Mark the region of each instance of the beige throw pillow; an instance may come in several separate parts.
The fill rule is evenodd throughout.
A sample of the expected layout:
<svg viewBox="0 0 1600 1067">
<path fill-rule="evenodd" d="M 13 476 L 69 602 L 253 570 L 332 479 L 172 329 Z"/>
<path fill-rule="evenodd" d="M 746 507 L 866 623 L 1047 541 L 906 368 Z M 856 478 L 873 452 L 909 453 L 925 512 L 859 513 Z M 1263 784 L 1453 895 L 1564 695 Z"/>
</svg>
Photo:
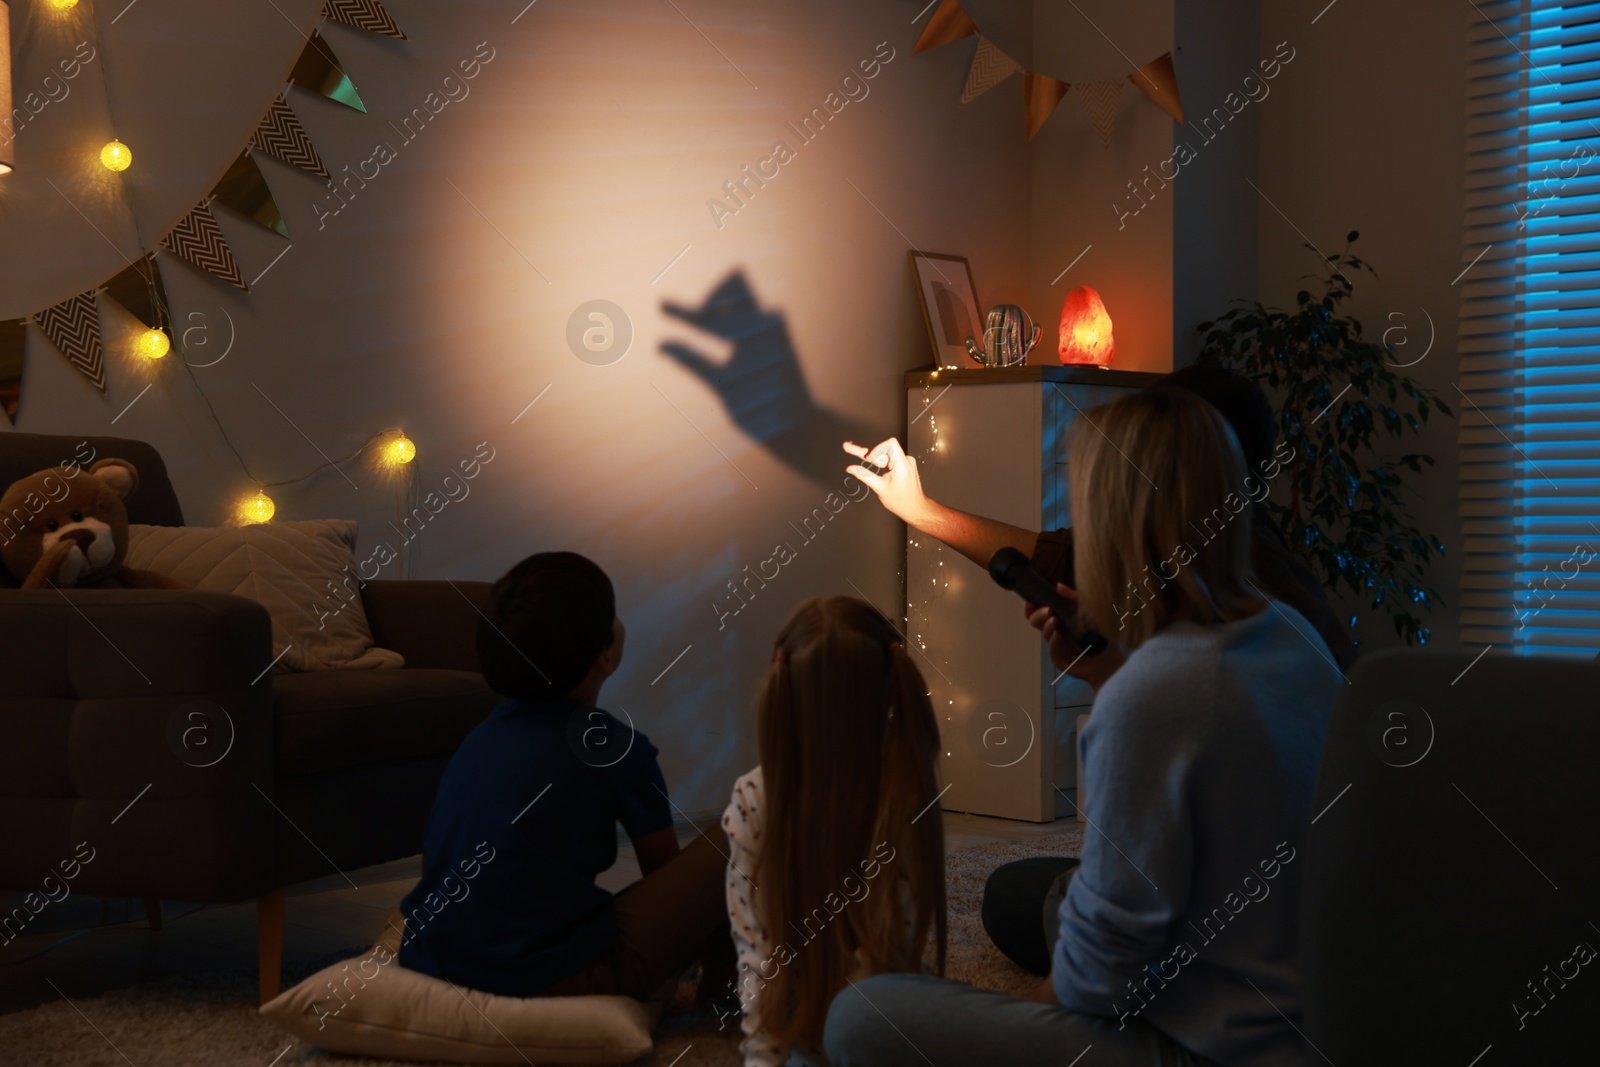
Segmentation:
<svg viewBox="0 0 1600 1067">
<path fill-rule="evenodd" d="M 372 950 L 352 960 L 325 968 L 261 1007 L 260 1012 L 303 1041 L 326 1050 L 367 1057 L 467 1064 L 625 1064 L 652 1051 L 652 1014 L 641 1002 L 619 996 L 524 998 L 497 996 L 472 990 L 399 966 L 397 954 L 403 924 L 397 910 Z"/>
<path fill-rule="evenodd" d="M 271 617 L 275 672 L 403 667 L 401 654 L 376 647 L 360 596 L 354 553 L 358 523 L 352 520 L 308 520 L 236 527 L 211 528 L 130 525 L 126 564 L 132 568 L 156 571 L 201 590 L 236 594 L 262 603 Z"/>
</svg>

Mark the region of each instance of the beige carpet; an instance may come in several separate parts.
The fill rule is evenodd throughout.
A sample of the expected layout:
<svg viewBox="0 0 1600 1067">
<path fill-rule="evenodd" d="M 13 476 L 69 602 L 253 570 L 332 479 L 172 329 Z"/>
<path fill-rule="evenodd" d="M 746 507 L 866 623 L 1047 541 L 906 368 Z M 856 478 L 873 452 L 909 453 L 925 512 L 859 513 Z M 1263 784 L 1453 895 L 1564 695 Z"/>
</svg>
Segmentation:
<svg viewBox="0 0 1600 1067">
<path fill-rule="evenodd" d="M 333 1067 L 395 1067 L 394 1062 L 331 1055 L 298 1042 L 255 1013 L 255 972 L 239 972 L 177 977 L 75 1002 L 76 1008 L 61 1001 L 0 1017 L 0 1064 L 45 1067 L 277 1067 L 315 1063 Z M 1022 993 L 1038 981 L 1006 960 L 990 944 L 978 919 L 985 876 L 999 864 L 1029 856 L 1078 854 L 1082 837 L 1054 836 L 1031 841 L 1000 841 L 956 850 L 948 860 L 949 926 L 948 976 L 1004 992 Z M 657 1031 L 655 1054 L 637 1062 L 644 1067 L 738 1067 L 735 1026 L 718 1032 L 715 1016 L 695 1016 L 670 1008 Z M 292 982 L 335 960 L 329 959 L 298 967 L 285 976 Z"/>
</svg>

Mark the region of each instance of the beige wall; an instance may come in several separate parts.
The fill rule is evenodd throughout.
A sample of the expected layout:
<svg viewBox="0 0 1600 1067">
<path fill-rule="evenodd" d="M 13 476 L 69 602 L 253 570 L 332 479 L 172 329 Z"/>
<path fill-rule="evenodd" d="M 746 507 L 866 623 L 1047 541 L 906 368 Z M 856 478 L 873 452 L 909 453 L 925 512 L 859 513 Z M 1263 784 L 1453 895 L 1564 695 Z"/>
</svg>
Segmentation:
<svg viewBox="0 0 1600 1067">
<path fill-rule="evenodd" d="M 496 450 L 465 501 L 450 505 L 413 542 L 420 577 L 492 578 L 532 550 L 577 547 L 612 572 L 630 633 L 624 669 L 606 693 L 661 745 L 666 773 L 686 811 L 722 805 L 731 778 L 755 760 L 750 699 L 781 620 L 803 596 L 859 591 L 898 615 L 901 528 L 874 504 L 850 503 L 809 543 L 792 529 L 843 485 L 837 437 L 899 432 L 902 370 L 930 360 L 905 257 L 908 246 L 969 255 L 984 303 L 1027 298 L 1029 178 L 1018 104 L 1001 96 L 958 107 L 969 44 L 913 58 L 915 4 L 752 5 L 720 0 L 674 6 L 639 0 L 601 4 L 542 0 L 514 26 L 515 6 L 388 0 L 408 43 L 324 25 L 369 108 L 367 116 L 295 90 L 291 101 L 334 171 L 367 158 L 386 139 L 398 157 L 319 230 L 320 181 L 269 161 L 263 165 L 292 228 L 293 249 L 245 296 L 168 258 L 163 264 L 177 314 L 204 313 L 215 358 L 232 323 L 238 337 L 226 360 L 192 372 L 257 477 L 275 481 L 355 449 L 371 430 L 402 424 L 419 445 L 418 485 L 429 490 L 482 440 Z M 114 99 L 146 242 L 221 174 L 297 52 L 295 29 L 270 10 L 243 35 L 204 25 L 200 0 L 142 0 L 108 34 L 113 86 L 161 85 Z M 153 441 L 164 453 L 191 523 L 216 523 L 248 484 L 179 364 L 166 360 L 150 392 L 112 426 L 146 381 L 114 353 L 106 398 L 78 379 L 46 341 L 30 342 L 20 432 L 117 433 Z M 0 314 L 17 315 L 96 283 L 115 269 L 115 254 L 39 180 L 46 172 L 101 180 L 81 157 L 105 138 L 87 73 L 68 103 L 21 137 L 20 173 L 0 182 Z M 363 523 L 363 553 L 394 535 L 395 491 L 354 467 L 355 488 L 333 472 L 275 492 L 281 518 L 352 516 Z M 609 367 L 581 363 L 564 340 L 569 313 L 595 297 L 622 305 L 636 332 L 627 356 Z M 449 104 L 410 145 L 392 127 L 484 40 L 495 51 L 462 100 Z M 810 145 L 789 129 L 886 41 L 894 56 Z M 740 343 L 667 316 L 664 303 L 697 307 L 733 272 L 742 272 L 756 303 L 722 324 Z M 719 229 L 706 202 L 784 139 L 795 157 Z M 714 603 L 785 541 L 798 552 L 722 630 Z M 218 212 L 248 279 L 265 269 L 285 242 L 237 217 Z M 741 359 L 713 388 L 662 351 L 677 341 L 715 363 Z M 766 447 L 740 430 L 739 417 L 763 427 L 786 420 L 791 431 Z M 279 3 L 305 28 L 320 5 Z M 106 227 L 120 218 L 111 200 L 88 212 Z M 162 48 L 156 70 L 136 62 L 144 46 Z M 548 385 L 550 391 L 514 425 L 511 419 Z M 34 133 L 55 155 L 30 153 Z M 157 141 L 178 114 L 182 130 Z"/>
<path fill-rule="evenodd" d="M 1279 305 L 1291 304 L 1304 272 L 1317 270 L 1317 256 L 1301 247 L 1307 238 L 1329 252 L 1342 248 L 1349 229 L 1362 232 L 1355 251 L 1376 266 L 1381 278 L 1359 280 L 1353 310 L 1375 342 L 1390 328 L 1399 363 L 1422 359 L 1406 372 L 1439 391 L 1454 410 L 1461 407 L 1456 381 L 1457 276 L 1470 258 L 1462 255 L 1465 28 L 1473 9 L 1436 0 L 1397 4 L 1368 0 L 1340 0 L 1311 24 L 1321 6 L 1263 4 L 1262 47 L 1290 40 L 1298 56 L 1276 82 L 1275 95 L 1261 109 L 1261 187 L 1283 213 L 1263 202 L 1259 213 L 1261 299 Z M 1422 443 L 1439 463 L 1414 482 L 1422 491 L 1414 503 L 1419 525 L 1444 540 L 1448 557 L 1431 575 L 1450 606 L 1431 615 L 1436 643 L 1455 643 L 1459 631 L 1457 615 L 1461 546 L 1456 505 L 1456 421 L 1434 418 Z M 1377 616 L 1363 623 L 1357 635 L 1374 647 L 1396 643 L 1393 627 Z M 1430 315 L 1434 333 L 1432 351 L 1427 350 Z"/>
</svg>

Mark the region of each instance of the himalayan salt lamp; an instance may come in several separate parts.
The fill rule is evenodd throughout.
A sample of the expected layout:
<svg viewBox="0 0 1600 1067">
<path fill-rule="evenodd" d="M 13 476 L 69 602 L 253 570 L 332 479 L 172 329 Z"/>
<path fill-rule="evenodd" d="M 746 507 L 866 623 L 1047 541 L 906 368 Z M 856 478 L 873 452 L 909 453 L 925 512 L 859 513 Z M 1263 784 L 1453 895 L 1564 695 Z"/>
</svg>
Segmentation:
<svg viewBox="0 0 1600 1067">
<path fill-rule="evenodd" d="M 1063 304 L 1059 337 L 1059 359 L 1062 364 L 1106 366 L 1113 361 L 1115 350 L 1111 319 L 1098 293 L 1090 287 L 1080 286 L 1068 291 Z"/>
</svg>

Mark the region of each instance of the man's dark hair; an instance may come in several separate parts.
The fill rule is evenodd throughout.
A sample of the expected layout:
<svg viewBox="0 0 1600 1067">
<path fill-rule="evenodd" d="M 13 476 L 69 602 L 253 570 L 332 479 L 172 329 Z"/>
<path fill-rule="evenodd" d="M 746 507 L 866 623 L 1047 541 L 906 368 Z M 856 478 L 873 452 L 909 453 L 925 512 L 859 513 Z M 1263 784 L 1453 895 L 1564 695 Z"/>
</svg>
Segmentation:
<svg viewBox="0 0 1600 1067">
<path fill-rule="evenodd" d="M 615 602 L 612 582 L 602 569 L 586 557 L 572 552 L 536 553 L 517 564 L 492 586 L 477 630 L 476 645 L 481 668 L 492 690 L 505 696 L 524 700 L 546 700 L 565 696 L 584 679 L 599 654 L 612 645 Z"/>
<path fill-rule="evenodd" d="M 1254 381 L 1237 373 L 1218 367 L 1193 364 L 1170 373 L 1156 383 L 1156 387 L 1179 388 L 1202 397 L 1220 412 L 1233 429 L 1250 472 L 1259 474 L 1270 461 L 1277 435 L 1276 417 L 1266 395 Z"/>
</svg>

